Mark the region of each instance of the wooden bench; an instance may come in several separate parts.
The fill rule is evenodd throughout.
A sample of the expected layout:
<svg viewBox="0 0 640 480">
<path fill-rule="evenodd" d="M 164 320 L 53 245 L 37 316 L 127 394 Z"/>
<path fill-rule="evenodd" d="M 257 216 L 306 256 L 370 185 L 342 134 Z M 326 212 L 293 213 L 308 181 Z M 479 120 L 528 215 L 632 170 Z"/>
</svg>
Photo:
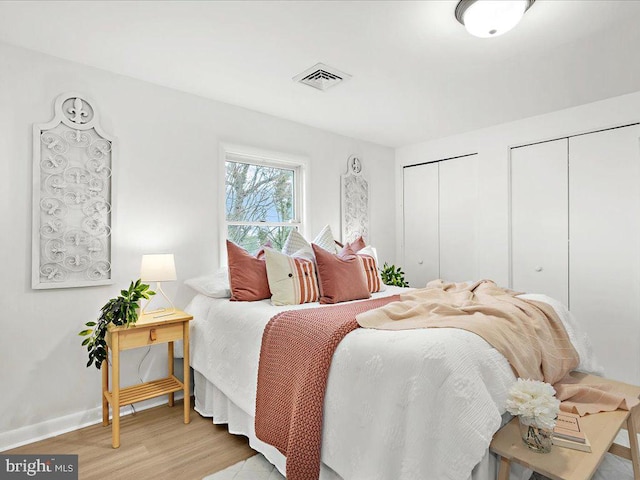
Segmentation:
<svg viewBox="0 0 640 480">
<path fill-rule="evenodd" d="M 636 425 L 640 425 L 640 405 L 629 411 L 618 410 L 611 412 L 603 412 L 581 417 L 580 423 L 591 445 L 593 451 L 589 453 L 553 445 L 551 453 L 538 453 L 528 448 L 521 439 L 517 417 L 512 420 L 495 434 L 490 446 L 490 450 L 501 456 L 498 480 L 509 480 L 510 462 L 516 462 L 554 480 L 590 480 L 603 459 L 606 451 L 631 461 L 633 466 L 634 480 L 640 480 L 640 465 Z M 615 385 L 616 391 L 635 397 L 640 397 L 640 387 L 627 384 L 591 375 L 572 372 L 571 376 L 577 379 L 584 384 L 599 384 L 606 383 Z M 623 427 L 628 431 L 630 448 L 613 443 L 616 436 Z"/>
</svg>

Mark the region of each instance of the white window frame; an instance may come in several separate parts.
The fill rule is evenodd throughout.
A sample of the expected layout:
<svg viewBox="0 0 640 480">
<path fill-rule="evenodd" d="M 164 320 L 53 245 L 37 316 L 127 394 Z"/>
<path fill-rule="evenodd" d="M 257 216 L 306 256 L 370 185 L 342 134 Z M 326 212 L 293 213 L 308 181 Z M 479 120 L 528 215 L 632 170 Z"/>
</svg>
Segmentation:
<svg viewBox="0 0 640 480">
<path fill-rule="evenodd" d="M 228 225 L 289 226 L 297 227 L 299 232 L 305 237 L 307 233 L 305 221 L 307 217 L 309 183 L 309 162 L 306 157 L 233 144 L 220 143 L 219 194 L 220 255 L 221 265 L 227 265 L 226 244 Z M 297 217 L 289 222 L 228 222 L 226 218 L 226 161 L 294 170 L 294 211 Z"/>
</svg>

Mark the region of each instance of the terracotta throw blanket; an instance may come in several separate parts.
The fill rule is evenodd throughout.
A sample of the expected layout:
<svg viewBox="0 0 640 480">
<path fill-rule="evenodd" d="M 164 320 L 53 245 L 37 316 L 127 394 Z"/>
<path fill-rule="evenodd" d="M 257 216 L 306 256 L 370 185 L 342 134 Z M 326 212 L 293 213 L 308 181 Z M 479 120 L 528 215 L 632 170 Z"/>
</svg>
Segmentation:
<svg viewBox="0 0 640 480">
<path fill-rule="evenodd" d="M 517 292 L 501 288 L 491 281 L 483 280 L 469 285 L 464 283 L 456 284 L 437 280 L 429 283 L 425 289 L 414 290 L 400 297 L 401 301 L 389 304 L 384 307 L 357 315 L 357 321 L 361 327 L 390 330 L 443 327 L 458 328 L 473 332 L 481 337 L 505 356 L 517 376 L 522 378 L 544 381 L 553 385 L 562 404 L 561 409 L 582 415 L 621 408 L 627 410 L 638 404 L 638 398 L 628 398 L 611 391 L 611 385 L 578 385 L 568 374 L 579 365 L 579 357 L 570 341 L 565 329 L 552 307 L 544 303 L 516 297 Z"/>
<path fill-rule="evenodd" d="M 390 297 L 327 307 L 282 312 L 271 319 L 265 328 L 262 340 L 258 374 L 255 427 L 256 435 L 259 439 L 274 446 L 286 457 L 286 480 L 317 480 L 319 476 L 323 407 L 324 397 L 329 369 L 334 352 L 341 340 L 350 332 L 357 328 L 356 315 L 368 310 L 381 307 L 401 298 L 396 295 Z"/>
</svg>

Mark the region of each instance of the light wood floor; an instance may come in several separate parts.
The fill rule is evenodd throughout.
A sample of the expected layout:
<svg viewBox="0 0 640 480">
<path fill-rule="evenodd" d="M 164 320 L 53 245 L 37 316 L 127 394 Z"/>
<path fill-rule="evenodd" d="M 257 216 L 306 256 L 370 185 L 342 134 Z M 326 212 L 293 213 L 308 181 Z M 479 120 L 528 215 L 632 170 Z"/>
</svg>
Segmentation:
<svg viewBox="0 0 640 480">
<path fill-rule="evenodd" d="M 190 425 L 183 424 L 182 401 L 176 401 L 175 407 L 160 406 L 121 418 L 121 446 L 117 449 L 111 448 L 111 426 L 104 427 L 100 424 L 88 427 L 4 452 L 4 454 L 79 454 L 79 480 L 108 479 L 136 480 L 155 479 L 199 480 L 206 476 L 247 458 L 257 453 L 249 447 L 246 437 L 228 434 L 226 426 L 214 425 L 211 419 L 202 417 L 192 409 Z"/>
</svg>

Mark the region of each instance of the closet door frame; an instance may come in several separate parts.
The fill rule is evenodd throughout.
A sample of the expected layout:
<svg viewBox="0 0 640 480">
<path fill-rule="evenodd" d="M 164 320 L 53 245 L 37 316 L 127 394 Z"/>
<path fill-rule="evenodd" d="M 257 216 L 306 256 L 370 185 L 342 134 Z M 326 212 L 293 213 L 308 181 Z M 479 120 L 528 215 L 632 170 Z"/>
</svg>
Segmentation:
<svg viewBox="0 0 640 480">
<path fill-rule="evenodd" d="M 511 159 L 512 150 L 516 148 L 525 147 L 565 139 L 569 141 L 571 138 L 586 135 L 633 126 L 640 125 L 640 121 L 628 123 L 612 125 L 612 126 L 577 132 L 564 135 L 550 137 L 534 141 L 523 143 L 518 143 L 507 146 L 508 162 L 507 168 L 508 206 L 508 276 L 509 288 L 513 288 L 513 269 L 512 220 L 512 157 Z M 571 260 L 570 242 L 569 244 L 569 265 Z"/>
<path fill-rule="evenodd" d="M 406 269 L 407 250 L 406 249 L 406 219 L 405 215 L 406 207 L 406 190 L 405 179 L 406 169 L 432 164 L 439 164 L 446 161 L 479 156 L 477 152 L 465 154 L 428 161 L 402 166 L 402 250 L 402 266 Z M 438 270 L 440 273 L 440 246 L 441 242 L 440 223 L 440 174 L 438 169 L 438 242 Z"/>
</svg>

